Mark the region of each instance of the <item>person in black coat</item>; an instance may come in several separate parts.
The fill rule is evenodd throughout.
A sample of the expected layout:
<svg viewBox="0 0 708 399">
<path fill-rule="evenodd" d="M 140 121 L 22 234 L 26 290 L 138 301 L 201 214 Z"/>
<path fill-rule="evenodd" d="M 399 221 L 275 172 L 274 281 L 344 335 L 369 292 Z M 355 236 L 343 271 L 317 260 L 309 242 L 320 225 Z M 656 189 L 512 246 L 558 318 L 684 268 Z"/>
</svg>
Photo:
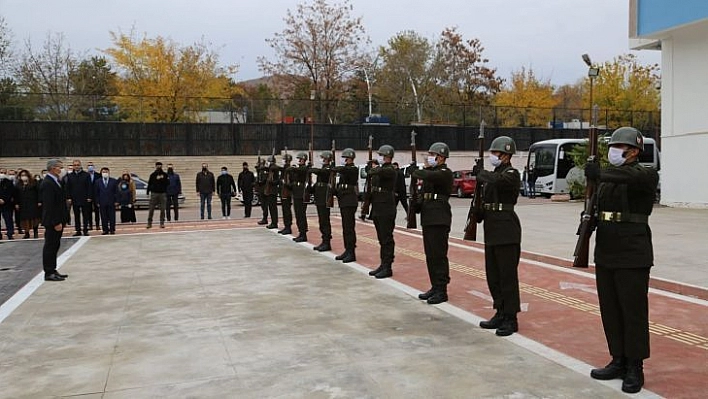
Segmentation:
<svg viewBox="0 0 708 399">
<path fill-rule="evenodd" d="M 19 180 L 16 189 L 16 197 L 15 206 L 18 212 L 18 217 L 22 228 L 24 232 L 24 239 L 30 238 L 30 231 L 32 229 L 34 238 L 38 238 L 38 229 L 41 213 L 38 184 L 28 170 L 21 170 L 19 173 Z"/>
<path fill-rule="evenodd" d="M 13 182 L 9 178 L 7 174 L 7 170 L 3 168 L 0 168 L 0 213 L 4 222 L 5 222 L 7 238 L 12 241 L 14 232 L 14 200 L 16 188 Z M 2 236 L 0 232 L 0 240 Z"/>
<path fill-rule="evenodd" d="M 242 200 L 244 204 L 244 218 L 250 218 L 251 214 L 253 197 L 253 193 L 255 178 L 254 174 L 249 170 L 249 166 L 247 162 L 243 162 L 242 166 L 243 168 L 242 172 L 238 176 L 237 187 L 242 196 Z"/>
<path fill-rule="evenodd" d="M 91 201 L 92 191 L 92 186 L 89 178 L 89 174 L 82 169 L 81 160 L 73 160 L 73 171 L 65 176 L 66 182 L 65 190 L 73 210 L 74 216 L 74 222 L 75 232 L 74 236 L 81 236 L 83 227 L 83 235 L 88 236 L 89 224 L 91 217 L 91 213 L 93 205 Z"/>
<path fill-rule="evenodd" d="M 233 176 L 228 173 L 228 168 L 224 165 L 221 169 L 221 173 L 217 179 L 216 184 L 217 193 L 219 196 L 221 203 L 222 217 L 225 219 L 230 219 L 231 207 L 231 199 L 237 189 Z"/>
<path fill-rule="evenodd" d="M 118 197 L 118 181 L 114 178 L 110 177 L 110 173 L 109 168 L 105 167 L 101 169 L 101 178 L 94 183 L 94 198 L 98 205 L 101 215 L 103 235 L 111 234 L 115 234 L 116 220 L 116 208 L 119 204 Z"/>
<path fill-rule="evenodd" d="M 65 274 L 60 274 L 57 270 L 57 256 L 60 246 L 64 227 L 66 223 L 66 217 L 67 203 L 65 193 L 60 180 L 60 175 L 63 164 L 59 159 L 52 159 L 47 162 L 47 175 L 42 182 L 40 186 L 40 198 L 42 205 L 42 224 L 45 228 L 45 238 L 42 257 L 43 261 L 44 277 L 45 281 L 63 281 L 69 276 Z"/>
</svg>

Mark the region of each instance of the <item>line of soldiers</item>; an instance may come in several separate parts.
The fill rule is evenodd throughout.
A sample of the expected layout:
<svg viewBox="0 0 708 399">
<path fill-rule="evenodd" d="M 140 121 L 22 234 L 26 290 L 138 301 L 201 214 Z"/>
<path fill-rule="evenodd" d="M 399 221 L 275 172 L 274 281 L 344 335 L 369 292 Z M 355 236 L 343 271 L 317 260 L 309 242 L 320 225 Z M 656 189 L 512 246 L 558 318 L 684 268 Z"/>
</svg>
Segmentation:
<svg viewBox="0 0 708 399">
<path fill-rule="evenodd" d="M 649 358 L 648 295 L 649 268 L 653 265 L 651 234 L 647 221 L 651 213 L 658 181 L 657 171 L 638 164 L 638 158 L 643 148 L 643 137 L 637 129 L 624 127 L 615 130 L 609 142 L 609 167 L 602 171 L 597 163 L 587 164 L 586 177 L 598 182 L 598 194 L 590 200 L 598 203 L 595 255 L 598 294 L 603 325 L 612 360 L 606 367 L 591 370 L 592 378 L 604 380 L 623 378 L 622 390 L 631 393 L 638 392 L 644 384 L 643 359 Z M 489 158 L 494 170 L 486 171 L 479 159 L 476 176 L 483 205 L 475 217 L 477 223 L 484 222 L 485 260 L 486 278 L 496 312 L 490 319 L 480 322 L 480 328 L 495 329 L 498 336 L 508 336 L 518 331 L 517 313 L 521 312 L 518 271 L 521 249 L 521 223 L 514 210 L 519 194 L 520 173 L 511 165 L 511 158 L 517 152 L 513 138 L 502 136 L 491 141 Z M 355 215 L 358 204 L 358 169 L 354 164 L 355 150 L 348 148 L 342 151 L 343 164 L 334 167 L 332 151 L 320 152 L 321 167 L 308 164 L 308 155 L 304 152 L 297 153 L 298 165 L 290 166 L 291 157 L 285 154 L 282 166 L 276 165 L 274 155 L 269 160 L 271 165 L 257 167 L 264 195 L 264 219 L 258 223 L 267 224 L 266 206 L 271 216 L 270 228 L 277 228 L 277 194 L 281 193 L 285 227 L 278 233 L 291 234 L 291 198 L 294 202 L 298 233 L 294 241 L 307 242 L 306 206 L 312 193 L 317 209 L 321 241 L 313 250 L 330 252 L 332 235 L 327 197 L 334 194 L 338 197 L 341 216 L 345 251 L 335 258 L 346 263 L 356 261 Z M 452 171 L 445 165 L 451 151 L 445 143 L 438 142 L 431 145 L 422 169 L 411 163 L 411 176 L 423 182 L 409 217 L 420 214 L 426 262 L 431 288 L 417 297 L 430 305 L 448 301 L 447 287 L 450 282 L 448 244 L 452 215 L 449 199 L 453 180 Z M 395 150 L 388 144 L 378 148 L 378 165 L 371 161 L 367 167 L 371 212 L 380 247 L 380 265 L 368 274 L 380 279 L 391 277 L 395 250 L 394 231 L 396 215 L 395 187 L 398 174 L 392 164 Z M 340 176 L 335 188 L 331 185 L 333 173 Z M 314 184 L 309 181 L 311 174 L 317 175 Z"/>
</svg>

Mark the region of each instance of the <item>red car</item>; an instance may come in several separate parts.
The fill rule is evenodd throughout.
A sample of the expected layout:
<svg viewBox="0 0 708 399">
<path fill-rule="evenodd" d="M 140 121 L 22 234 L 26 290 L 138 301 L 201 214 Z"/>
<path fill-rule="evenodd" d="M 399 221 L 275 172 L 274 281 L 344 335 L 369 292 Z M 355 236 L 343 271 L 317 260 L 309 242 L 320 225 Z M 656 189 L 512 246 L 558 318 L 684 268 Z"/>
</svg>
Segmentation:
<svg viewBox="0 0 708 399">
<path fill-rule="evenodd" d="M 452 192 L 457 194 L 457 196 L 461 198 L 465 197 L 469 197 L 473 195 L 475 191 L 476 187 L 476 177 L 472 175 L 472 170 L 461 170 L 453 172 L 453 181 Z"/>
</svg>

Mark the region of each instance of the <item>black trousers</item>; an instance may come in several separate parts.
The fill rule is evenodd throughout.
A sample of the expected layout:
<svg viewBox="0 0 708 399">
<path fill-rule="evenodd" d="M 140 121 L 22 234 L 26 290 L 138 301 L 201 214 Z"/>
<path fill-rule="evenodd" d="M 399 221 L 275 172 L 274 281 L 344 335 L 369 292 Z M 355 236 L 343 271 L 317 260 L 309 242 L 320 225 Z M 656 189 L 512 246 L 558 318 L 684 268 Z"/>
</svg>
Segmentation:
<svg viewBox="0 0 708 399">
<path fill-rule="evenodd" d="M 330 241 L 332 236 L 331 233 L 330 210 L 326 205 L 317 205 L 317 211 L 318 217 L 319 229 L 321 233 L 321 237 L 323 241 Z"/>
<path fill-rule="evenodd" d="M 252 207 L 253 196 L 253 192 L 251 191 L 249 192 L 244 192 L 243 194 L 244 212 L 244 216 L 247 217 L 251 217 Z"/>
<path fill-rule="evenodd" d="M 277 195 L 269 195 L 271 196 L 267 196 L 268 200 L 267 199 L 268 207 L 268 212 L 270 215 L 271 220 L 270 224 L 273 225 L 278 225 L 278 216 Z"/>
<path fill-rule="evenodd" d="M 395 225 L 395 220 L 396 214 L 394 213 L 390 215 L 379 215 L 375 213 L 372 217 L 375 226 L 380 247 L 380 255 L 381 265 L 387 266 L 391 266 L 394 260 L 395 243 L 393 236 L 393 232 Z"/>
<path fill-rule="evenodd" d="M 230 193 L 228 194 L 220 194 L 221 208 L 222 212 L 222 216 L 230 216 L 231 210 L 231 195 Z"/>
<path fill-rule="evenodd" d="M 304 235 L 308 230 L 308 223 L 306 215 L 307 203 L 303 201 L 302 197 L 295 196 L 294 201 L 294 207 L 296 222 L 298 230 L 299 235 Z"/>
<path fill-rule="evenodd" d="M 74 216 L 74 224 L 76 232 L 81 232 L 83 226 L 83 232 L 87 233 L 89 226 L 89 222 L 91 218 L 92 208 L 92 203 L 88 203 L 80 204 L 72 203 L 72 205 Z"/>
<path fill-rule="evenodd" d="M 408 206 L 407 195 L 404 193 L 400 194 L 402 195 L 397 195 L 395 201 L 395 205 L 397 208 L 399 201 L 403 207 L 405 212 L 407 216 L 408 212 Z"/>
<path fill-rule="evenodd" d="M 92 211 L 94 213 L 95 221 L 95 228 L 98 229 L 100 225 L 100 211 L 99 206 L 96 202 L 92 202 L 92 205 L 89 205 L 93 208 Z M 89 222 L 89 226 L 93 226 L 90 219 Z"/>
<path fill-rule="evenodd" d="M 424 247 L 426 258 L 426 263 L 432 287 L 446 287 L 450 281 L 448 253 L 448 241 L 450 230 L 450 225 L 432 225 L 430 226 L 422 226 Z"/>
<path fill-rule="evenodd" d="M 507 244 L 503 245 L 485 245 L 485 269 L 488 286 L 494 301 L 493 307 L 499 311 L 506 315 L 515 316 L 520 310 L 520 299 L 518 273 L 518 265 L 520 257 L 520 244 Z"/>
<path fill-rule="evenodd" d="M 178 222 L 179 216 L 179 205 L 178 200 L 179 194 L 166 194 L 166 218 L 169 222 L 171 219 L 171 210 L 174 209 L 174 220 Z"/>
<path fill-rule="evenodd" d="M 290 228 L 292 224 L 293 213 L 292 215 L 292 200 L 289 196 L 288 198 L 281 198 L 281 203 L 284 227 Z"/>
<path fill-rule="evenodd" d="M 110 232 L 115 232 L 116 222 L 116 209 L 113 203 L 105 205 L 100 205 L 100 210 L 102 226 L 103 233 Z M 151 219 L 148 220 L 151 221 Z"/>
<path fill-rule="evenodd" d="M 120 215 L 121 223 L 126 223 L 131 222 L 135 223 L 137 221 L 134 207 L 129 207 L 126 205 L 122 205 L 120 209 L 121 209 Z"/>
<path fill-rule="evenodd" d="M 61 231 L 55 231 L 53 227 L 45 227 L 45 233 L 42 257 L 43 261 L 43 267 L 45 275 L 49 275 L 56 272 L 57 262 L 57 257 L 61 242 L 61 238 L 63 233 L 63 227 Z"/>
<path fill-rule="evenodd" d="M 266 196 L 261 193 L 260 196 L 261 207 L 263 215 L 262 220 L 268 220 L 269 210 L 269 201 L 270 197 Z"/>
<path fill-rule="evenodd" d="M 614 356 L 623 356 L 629 359 L 638 360 L 649 358 L 650 354 L 648 306 L 648 289 L 650 268 L 638 268 L 614 269 L 596 265 L 596 283 L 603 326 L 610 354 Z"/>
<path fill-rule="evenodd" d="M 356 246 L 356 241 L 355 220 L 357 207 L 356 206 L 352 207 L 340 207 L 340 212 L 342 221 L 343 237 L 344 246 L 346 251 L 354 253 Z"/>
</svg>

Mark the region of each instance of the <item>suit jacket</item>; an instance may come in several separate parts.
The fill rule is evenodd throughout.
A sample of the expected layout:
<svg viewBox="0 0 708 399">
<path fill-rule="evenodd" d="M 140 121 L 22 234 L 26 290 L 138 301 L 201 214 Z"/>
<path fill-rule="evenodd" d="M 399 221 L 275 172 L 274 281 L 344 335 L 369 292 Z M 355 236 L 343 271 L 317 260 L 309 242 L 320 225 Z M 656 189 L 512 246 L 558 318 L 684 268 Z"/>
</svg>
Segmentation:
<svg viewBox="0 0 708 399">
<path fill-rule="evenodd" d="M 88 173 L 83 171 L 78 172 L 67 173 L 65 190 L 68 198 L 72 200 L 74 205 L 85 205 L 88 199 L 91 199 L 92 193 L 92 187 Z"/>
<path fill-rule="evenodd" d="M 118 181 L 114 178 L 109 178 L 107 186 L 104 182 L 103 178 L 99 178 L 94 183 L 94 194 L 95 202 L 99 205 L 112 205 L 119 202 Z"/>
<path fill-rule="evenodd" d="M 40 184 L 40 190 L 39 197 L 42 204 L 42 225 L 47 228 L 52 228 L 59 224 L 65 225 L 66 221 L 67 210 L 66 197 L 63 187 L 59 186 L 51 176 L 47 175 Z"/>
</svg>

